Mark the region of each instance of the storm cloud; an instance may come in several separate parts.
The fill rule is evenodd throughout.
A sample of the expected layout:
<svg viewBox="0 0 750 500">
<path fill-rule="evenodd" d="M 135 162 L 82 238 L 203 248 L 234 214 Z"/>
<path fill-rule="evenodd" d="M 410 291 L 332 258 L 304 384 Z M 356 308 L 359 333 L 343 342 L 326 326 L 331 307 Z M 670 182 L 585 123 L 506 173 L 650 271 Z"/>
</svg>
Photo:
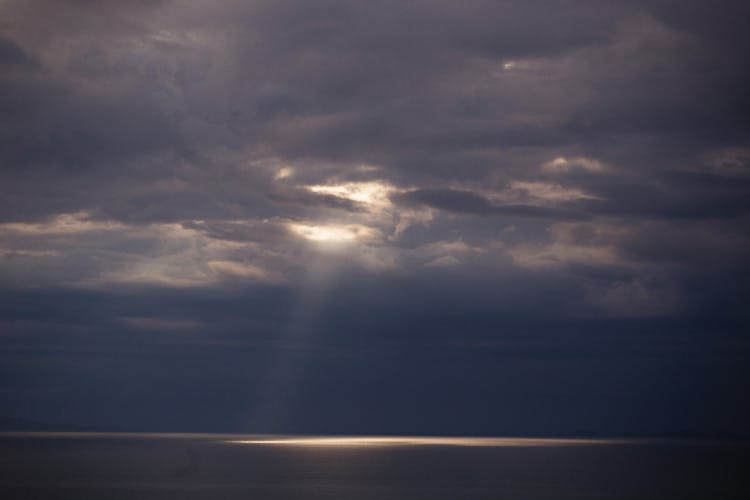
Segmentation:
<svg viewBox="0 0 750 500">
<path fill-rule="evenodd" d="M 4 2 L 0 8 L 0 282 L 2 296 L 0 405 L 9 417 L 128 429 L 193 430 L 336 432 L 569 433 L 585 428 L 602 433 L 743 432 L 750 408 L 740 401 L 746 366 L 750 263 L 750 68 L 746 63 L 748 2 L 447 1 L 399 1 L 45 2 Z"/>
</svg>

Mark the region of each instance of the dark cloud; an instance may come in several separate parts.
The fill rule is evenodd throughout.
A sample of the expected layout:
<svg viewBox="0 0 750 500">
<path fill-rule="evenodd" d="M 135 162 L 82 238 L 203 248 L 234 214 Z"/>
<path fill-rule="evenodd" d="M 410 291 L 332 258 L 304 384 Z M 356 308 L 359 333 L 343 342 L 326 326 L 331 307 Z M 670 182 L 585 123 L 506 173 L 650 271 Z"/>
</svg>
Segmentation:
<svg viewBox="0 0 750 500">
<path fill-rule="evenodd" d="M 407 203 L 409 202 L 423 204 L 436 208 L 453 212 L 486 215 L 492 212 L 494 207 L 491 202 L 482 196 L 469 191 L 446 189 L 430 189 L 428 190 L 416 190 L 408 192 L 398 196 L 397 199 Z"/>
<path fill-rule="evenodd" d="M 587 187 L 599 199 L 583 200 L 579 202 L 585 212 L 603 215 L 632 216 L 642 218 L 673 219 L 721 219 L 742 217 L 750 211 L 750 206 L 746 195 L 750 187 L 747 179 L 736 179 L 703 173 L 671 171 L 651 177 L 648 182 L 635 183 L 624 179 L 607 179 L 591 182 Z"/>
<path fill-rule="evenodd" d="M 740 349 L 746 346 L 740 325 L 724 321 L 705 328 L 707 318 L 606 320 L 591 318 L 561 319 L 556 315 L 564 286 L 549 289 L 547 303 L 536 302 L 534 315 L 522 309 L 531 306 L 523 297 L 539 283 L 528 283 L 525 290 L 509 290 L 488 279 L 457 281 L 452 277 L 431 275 L 412 282 L 352 281 L 332 293 L 327 307 L 314 317 L 306 318 L 304 332 L 290 331 L 286 323 L 293 315 L 295 296 L 280 288 L 236 289 L 229 291 L 163 293 L 148 289 L 127 293 L 48 291 L 3 294 L 3 312 L 17 324 L 0 352 L 8 376 L 3 378 L 5 408 L 31 403 L 40 415 L 58 414 L 58 419 L 125 430 L 184 430 L 344 432 L 427 432 L 551 434 L 585 429 L 603 433 L 646 433 L 715 427 L 715 412 L 692 412 L 690 408 L 725 404 L 723 431 L 739 431 L 746 411 L 741 380 L 748 374 Z M 258 428 L 259 406 L 281 402 L 263 400 L 265 378 L 280 355 L 292 358 L 297 375 L 287 388 L 292 398 L 266 427 Z M 505 304 L 507 309 L 493 310 L 493 303 Z"/>
<path fill-rule="evenodd" d="M 26 53 L 16 43 L 9 39 L 0 38 L 0 65 L 7 68 L 17 66 L 28 69 L 34 69 L 38 68 L 38 62 Z"/>
<path fill-rule="evenodd" d="M 657 432 L 687 428 L 741 432 L 749 410 L 741 399 L 748 348 L 745 341 L 750 205 L 750 121 L 747 2 L 589 1 L 362 2 L 285 0 L 248 2 L 5 2 L 0 33 L 0 315 L 3 372 L 0 404 L 10 416 L 42 420 L 54 408 L 64 421 L 147 429 L 220 430 L 518 433 L 572 432 L 582 423 L 600 432 Z M 285 414 L 272 429 L 268 407 Z M 696 403 L 722 412 L 693 411 Z"/>
<path fill-rule="evenodd" d="M 408 205 L 423 205 L 438 209 L 461 214 L 484 215 L 499 215 L 511 217 L 545 217 L 551 219 L 565 219 L 586 217 L 582 214 L 559 208 L 552 208 L 540 206 L 516 204 L 495 204 L 482 195 L 465 190 L 445 189 L 420 189 L 394 195 L 394 201 Z"/>
</svg>

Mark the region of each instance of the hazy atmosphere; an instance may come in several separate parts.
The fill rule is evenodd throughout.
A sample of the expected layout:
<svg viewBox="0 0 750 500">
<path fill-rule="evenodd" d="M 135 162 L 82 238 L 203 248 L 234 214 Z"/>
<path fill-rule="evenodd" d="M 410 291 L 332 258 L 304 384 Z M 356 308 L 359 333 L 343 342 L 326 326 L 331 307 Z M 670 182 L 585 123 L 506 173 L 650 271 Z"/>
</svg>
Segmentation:
<svg viewBox="0 0 750 500">
<path fill-rule="evenodd" d="M 747 1 L 264 1 L 2 1 L 0 5 L 0 428 L 7 430 L 64 430 L 534 436 L 748 436 L 750 376 L 750 66 L 748 60 L 750 5 Z"/>
</svg>

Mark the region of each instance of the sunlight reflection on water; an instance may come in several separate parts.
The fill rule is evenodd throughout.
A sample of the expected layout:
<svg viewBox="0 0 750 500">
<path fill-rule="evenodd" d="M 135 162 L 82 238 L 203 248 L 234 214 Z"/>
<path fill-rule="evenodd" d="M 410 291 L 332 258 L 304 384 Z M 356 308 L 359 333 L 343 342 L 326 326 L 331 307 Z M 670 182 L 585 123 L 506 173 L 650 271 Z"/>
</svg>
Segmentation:
<svg viewBox="0 0 750 500">
<path fill-rule="evenodd" d="M 115 498 L 127 500 L 194 500 L 255 498 L 285 500 L 305 498 L 369 500 L 429 498 L 436 500 L 506 498 L 517 500 L 604 498 L 620 500 L 661 499 L 749 498 L 746 471 L 750 448 L 744 444 L 644 439 L 618 439 L 410 436 L 361 436 L 240 434 L 41 433 L 0 433 L 0 500 L 24 499 Z"/>
<path fill-rule="evenodd" d="M 448 437 L 426 436 L 306 436 L 271 436 L 249 439 L 236 439 L 226 440 L 225 443 L 257 445 L 316 446 L 349 447 L 389 446 L 402 446 L 425 445 L 483 447 L 519 447 L 552 446 L 612 444 L 624 443 L 622 440 L 602 439 L 564 439 L 542 438 L 505 438 L 483 437 Z"/>
</svg>

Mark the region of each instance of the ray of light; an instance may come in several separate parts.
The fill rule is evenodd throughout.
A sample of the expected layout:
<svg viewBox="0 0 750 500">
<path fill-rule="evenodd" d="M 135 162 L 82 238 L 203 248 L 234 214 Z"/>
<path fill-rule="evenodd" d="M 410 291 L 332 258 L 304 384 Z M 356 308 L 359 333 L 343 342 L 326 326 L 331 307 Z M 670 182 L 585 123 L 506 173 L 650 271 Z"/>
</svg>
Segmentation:
<svg viewBox="0 0 750 500">
<path fill-rule="evenodd" d="M 301 283 L 300 292 L 297 303 L 289 318 L 289 322 L 279 337 L 279 346 L 269 361 L 269 365 L 247 424 L 256 432 L 278 432 L 282 431 L 294 402 L 295 394 L 301 377 L 305 369 L 310 350 L 315 349 L 315 322 L 319 311 L 328 294 L 330 287 L 337 272 L 336 260 L 323 254 L 319 254 L 308 263 L 306 273 Z"/>
</svg>

